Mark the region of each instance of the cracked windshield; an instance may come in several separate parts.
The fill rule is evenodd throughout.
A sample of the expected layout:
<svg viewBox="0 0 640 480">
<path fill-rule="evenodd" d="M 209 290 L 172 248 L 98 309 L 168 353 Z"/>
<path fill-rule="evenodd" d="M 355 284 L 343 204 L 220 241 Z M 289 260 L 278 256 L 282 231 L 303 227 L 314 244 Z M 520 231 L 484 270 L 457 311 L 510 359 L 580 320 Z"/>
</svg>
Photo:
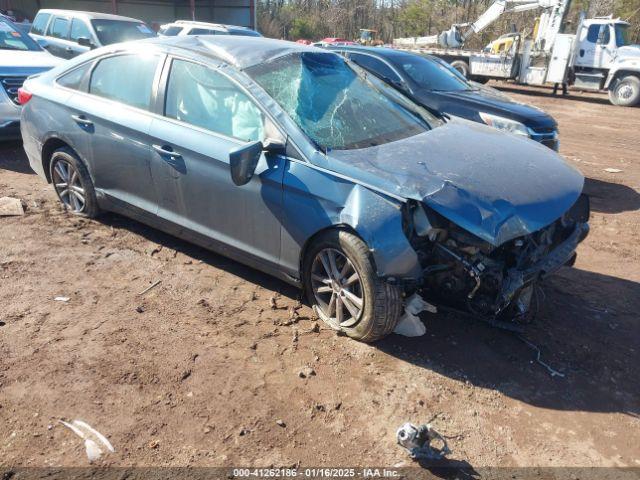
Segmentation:
<svg viewBox="0 0 640 480">
<path fill-rule="evenodd" d="M 404 100 L 385 95 L 363 76 L 359 75 L 342 58 L 332 54 L 309 52 L 288 55 L 271 62 L 248 69 L 247 73 L 270 94 L 317 146 L 329 150 L 338 150 L 364 148 L 387 143 L 421 133 L 432 127 L 417 113 L 400 104 Z"/>
</svg>

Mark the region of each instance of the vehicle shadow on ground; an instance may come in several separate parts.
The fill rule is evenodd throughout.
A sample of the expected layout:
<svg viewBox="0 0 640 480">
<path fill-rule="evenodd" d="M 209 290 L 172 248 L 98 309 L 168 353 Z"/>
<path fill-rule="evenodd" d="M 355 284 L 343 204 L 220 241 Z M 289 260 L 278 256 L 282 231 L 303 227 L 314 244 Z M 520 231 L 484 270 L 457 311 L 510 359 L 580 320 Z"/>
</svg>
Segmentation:
<svg viewBox="0 0 640 480">
<path fill-rule="evenodd" d="M 634 189 L 625 185 L 591 178 L 585 178 L 585 186 L 584 191 L 590 198 L 591 210 L 603 213 L 619 213 L 627 211 L 634 211 L 640 209 L 640 194 Z"/>
<path fill-rule="evenodd" d="M 0 141 L 0 169 L 2 169 L 24 174 L 35 174 L 29 165 L 28 159 L 24 150 L 21 142 L 17 141 Z"/>
<path fill-rule="evenodd" d="M 424 337 L 410 338 L 392 335 L 374 344 L 379 350 L 398 359 L 458 380 L 467 381 L 476 386 L 496 390 L 509 397 L 539 407 L 557 410 L 628 413 L 640 417 L 640 380 L 635 369 L 640 362 L 640 325 L 637 314 L 640 309 L 640 284 L 611 276 L 566 267 L 544 283 L 540 312 L 534 323 L 528 326 L 523 336 L 540 348 L 542 360 L 565 375 L 552 377 L 545 367 L 535 362 L 537 352 L 513 333 L 491 327 L 464 315 L 451 313 L 425 314 L 422 318 L 428 329 Z M 153 242 L 275 292 L 292 301 L 304 300 L 299 289 L 259 271 L 123 216 L 109 213 L 98 218 L 105 225 L 128 230 Z M 455 471 L 457 468 L 446 468 L 442 471 Z M 354 341 L 344 336 L 344 342 Z"/>
<path fill-rule="evenodd" d="M 551 87 L 547 88 L 543 87 L 529 88 L 521 88 L 516 84 L 493 83 L 488 86 L 490 86 L 504 93 L 522 94 L 528 96 L 553 98 L 556 97 L 566 100 L 583 102 L 604 105 L 611 105 L 611 104 L 606 96 L 599 97 L 597 96 L 587 96 L 578 91 L 570 90 L 568 95 L 562 95 L 560 87 L 557 94 L 555 96 Z"/>
<path fill-rule="evenodd" d="M 537 407 L 557 410 L 623 413 L 640 416 L 640 380 L 635 369 L 640 362 L 640 325 L 637 314 L 640 309 L 640 284 L 618 278 L 572 268 L 565 268 L 544 284 L 544 305 L 534 323 L 528 326 L 522 336 L 540 348 L 542 360 L 566 376 L 552 376 L 544 366 L 536 362 L 537 352 L 513 333 L 496 329 L 458 314 L 426 314 L 423 318 L 427 327 L 426 336 L 410 339 L 393 335 L 375 344 L 381 351 L 407 362 L 477 386 L 496 390 L 507 396 Z"/>
<path fill-rule="evenodd" d="M 265 289 L 274 291 L 292 300 L 296 301 L 301 298 L 302 291 L 287 283 L 253 268 L 244 265 L 234 260 L 193 244 L 129 218 L 113 213 L 105 213 L 96 219 L 104 225 L 129 231 L 138 235 L 167 249 L 172 249 L 189 257 L 194 260 L 202 262 L 210 266 L 226 271 L 247 281 L 259 285 Z"/>
</svg>

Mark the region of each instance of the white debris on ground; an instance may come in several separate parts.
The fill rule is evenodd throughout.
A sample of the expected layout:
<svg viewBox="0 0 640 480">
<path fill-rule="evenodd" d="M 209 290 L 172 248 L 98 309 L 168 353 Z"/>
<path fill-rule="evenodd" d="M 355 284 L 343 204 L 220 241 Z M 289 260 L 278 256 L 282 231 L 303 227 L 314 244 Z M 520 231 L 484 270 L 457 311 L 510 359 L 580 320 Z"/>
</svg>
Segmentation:
<svg viewBox="0 0 640 480">
<path fill-rule="evenodd" d="M 63 302 L 68 302 L 70 299 L 70 297 L 62 296 L 56 296 L 54 299 L 54 301 Z"/>
<path fill-rule="evenodd" d="M 24 215 L 24 209 L 20 200 L 16 198 L 10 197 L 0 197 L 0 216 L 20 216 Z"/>
<path fill-rule="evenodd" d="M 621 169 L 613 168 L 605 168 L 604 171 L 610 173 L 621 173 L 622 171 Z"/>
<path fill-rule="evenodd" d="M 426 328 L 422 321 L 418 317 L 419 313 L 426 311 L 433 313 L 437 313 L 437 308 L 433 305 L 425 301 L 421 296 L 415 293 L 405 301 L 405 309 L 404 313 L 400 318 L 393 333 L 409 337 L 415 337 L 424 335 L 426 332 Z"/>
<path fill-rule="evenodd" d="M 97 460 L 104 454 L 111 452 L 111 453 L 116 452 L 114 448 L 106 437 L 83 421 L 81 420 L 74 420 L 70 423 L 62 420 L 59 420 L 62 424 L 71 430 L 82 439 L 84 440 L 85 448 L 87 456 L 90 462 Z"/>
</svg>

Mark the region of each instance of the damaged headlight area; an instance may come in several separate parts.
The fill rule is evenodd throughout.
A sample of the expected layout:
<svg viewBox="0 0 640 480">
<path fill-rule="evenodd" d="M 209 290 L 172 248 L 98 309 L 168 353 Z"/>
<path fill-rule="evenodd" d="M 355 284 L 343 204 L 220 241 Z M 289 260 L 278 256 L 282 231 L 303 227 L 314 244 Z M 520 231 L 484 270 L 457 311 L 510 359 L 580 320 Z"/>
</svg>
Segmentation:
<svg viewBox="0 0 640 480">
<path fill-rule="evenodd" d="M 469 312 L 487 321 L 511 322 L 529 320 L 535 314 L 534 299 L 536 284 L 543 278 L 565 265 L 573 265 L 576 256 L 575 249 L 588 233 L 589 199 L 584 193 L 568 211 L 553 223 L 531 234 L 510 240 L 496 247 L 461 228 L 429 208 L 417 202 L 408 203 L 405 213 L 405 232 L 418 255 L 423 274 L 420 292 L 424 298 L 438 305 Z"/>
</svg>

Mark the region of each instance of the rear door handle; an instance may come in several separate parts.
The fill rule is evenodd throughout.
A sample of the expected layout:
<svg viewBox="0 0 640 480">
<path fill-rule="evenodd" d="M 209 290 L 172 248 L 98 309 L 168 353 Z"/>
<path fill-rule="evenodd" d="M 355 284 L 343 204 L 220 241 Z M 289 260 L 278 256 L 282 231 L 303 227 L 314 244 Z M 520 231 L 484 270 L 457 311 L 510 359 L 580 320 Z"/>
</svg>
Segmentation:
<svg viewBox="0 0 640 480">
<path fill-rule="evenodd" d="M 81 126 L 88 127 L 89 127 L 93 126 L 93 122 L 87 119 L 85 115 L 71 115 L 71 117 L 75 122 Z"/>
<path fill-rule="evenodd" d="M 156 152 L 162 156 L 168 156 L 172 158 L 177 158 L 182 157 L 180 153 L 175 151 L 168 145 L 162 145 L 164 146 L 156 145 L 152 145 L 152 147 Z"/>
</svg>

